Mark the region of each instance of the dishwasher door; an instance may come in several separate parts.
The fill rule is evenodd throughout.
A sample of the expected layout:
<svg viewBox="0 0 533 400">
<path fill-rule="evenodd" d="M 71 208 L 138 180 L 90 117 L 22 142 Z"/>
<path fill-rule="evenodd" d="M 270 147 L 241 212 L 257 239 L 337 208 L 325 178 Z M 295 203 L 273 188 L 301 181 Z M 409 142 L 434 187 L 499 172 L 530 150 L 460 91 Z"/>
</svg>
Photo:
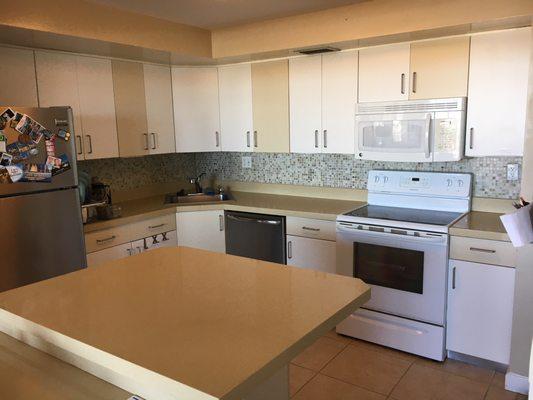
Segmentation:
<svg viewBox="0 0 533 400">
<path fill-rule="evenodd" d="M 239 256 L 278 263 L 282 264 L 286 264 L 285 241 L 285 217 L 250 213 L 226 211 L 225 216 L 226 253 Z"/>
</svg>

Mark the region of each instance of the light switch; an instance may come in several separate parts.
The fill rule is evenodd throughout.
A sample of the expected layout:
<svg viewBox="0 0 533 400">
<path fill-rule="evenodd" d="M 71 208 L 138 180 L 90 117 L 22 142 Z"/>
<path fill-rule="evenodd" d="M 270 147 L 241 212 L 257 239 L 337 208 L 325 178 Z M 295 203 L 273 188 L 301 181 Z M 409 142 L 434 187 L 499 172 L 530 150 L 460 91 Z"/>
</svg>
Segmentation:
<svg viewBox="0 0 533 400">
<path fill-rule="evenodd" d="M 507 180 L 510 181 L 517 181 L 519 178 L 519 164 L 507 164 Z"/>
<path fill-rule="evenodd" d="M 248 168 L 248 169 L 252 167 L 252 160 L 251 156 L 243 156 L 242 159 L 242 168 Z"/>
</svg>

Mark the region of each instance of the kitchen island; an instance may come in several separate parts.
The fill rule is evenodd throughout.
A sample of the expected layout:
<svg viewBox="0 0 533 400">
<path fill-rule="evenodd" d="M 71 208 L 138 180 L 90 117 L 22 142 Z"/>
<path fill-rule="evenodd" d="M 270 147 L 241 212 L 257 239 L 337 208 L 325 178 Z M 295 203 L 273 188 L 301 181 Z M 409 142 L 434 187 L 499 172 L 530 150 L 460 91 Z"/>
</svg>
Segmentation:
<svg viewBox="0 0 533 400">
<path fill-rule="evenodd" d="M 371 298 L 369 286 L 357 279 L 177 246 L 151 251 L 6 292 L 0 294 L 0 330 L 22 341 L 93 374 L 129 392 L 135 393 L 147 399 L 247 399 L 289 399 L 287 364 L 293 357 Z"/>
</svg>

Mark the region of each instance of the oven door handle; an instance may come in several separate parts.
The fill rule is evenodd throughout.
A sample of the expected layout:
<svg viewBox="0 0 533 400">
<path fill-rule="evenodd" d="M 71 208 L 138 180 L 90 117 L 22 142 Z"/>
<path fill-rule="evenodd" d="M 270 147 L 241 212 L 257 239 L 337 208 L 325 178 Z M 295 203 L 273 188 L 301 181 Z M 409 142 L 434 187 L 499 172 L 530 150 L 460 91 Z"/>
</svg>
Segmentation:
<svg viewBox="0 0 533 400">
<path fill-rule="evenodd" d="M 345 226 L 339 225 L 337 227 L 337 234 L 340 234 L 350 240 L 355 238 L 359 239 L 365 237 L 395 239 L 413 243 L 428 243 L 445 244 L 447 241 L 447 235 L 443 234 L 439 234 L 436 236 L 417 236 L 405 235 L 387 232 L 381 232 L 366 230 L 360 230 L 356 228 L 350 228 Z"/>
</svg>

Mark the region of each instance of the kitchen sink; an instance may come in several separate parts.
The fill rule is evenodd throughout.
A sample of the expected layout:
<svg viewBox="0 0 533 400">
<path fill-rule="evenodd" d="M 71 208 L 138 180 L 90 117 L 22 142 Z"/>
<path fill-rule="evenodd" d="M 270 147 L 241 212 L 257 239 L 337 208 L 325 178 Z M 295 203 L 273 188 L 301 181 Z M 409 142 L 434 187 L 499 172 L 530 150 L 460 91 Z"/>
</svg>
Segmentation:
<svg viewBox="0 0 533 400">
<path fill-rule="evenodd" d="M 198 194 L 188 194 L 184 195 L 168 194 L 165 197 L 165 204 L 184 204 L 199 203 L 220 202 L 230 200 L 227 194 L 206 194 L 200 193 Z"/>
</svg>

